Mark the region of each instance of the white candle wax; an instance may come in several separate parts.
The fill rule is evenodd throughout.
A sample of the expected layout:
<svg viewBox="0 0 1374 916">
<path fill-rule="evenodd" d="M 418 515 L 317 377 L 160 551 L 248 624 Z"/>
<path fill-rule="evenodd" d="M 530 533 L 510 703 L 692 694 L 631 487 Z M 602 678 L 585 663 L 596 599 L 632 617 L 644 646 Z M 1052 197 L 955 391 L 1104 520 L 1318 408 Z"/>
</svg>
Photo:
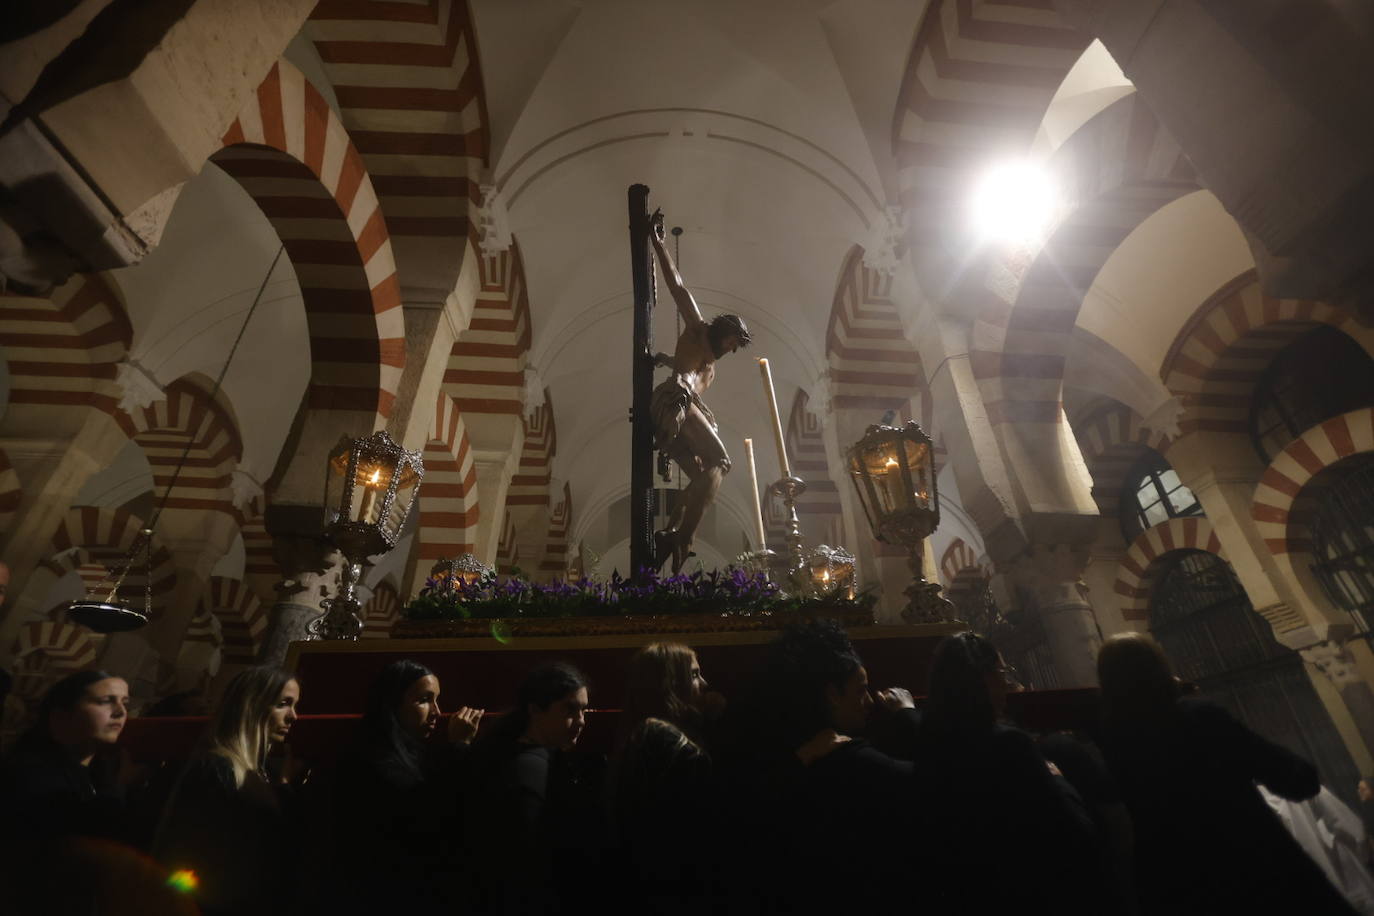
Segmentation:
<svg viewBox="0 0 1374 916">
<path fill-rule="evenodd" d="M 752 438 L 745 438 L 744 443 L 750 479 L 753 502 L 755 533 L 759 551 L 766 550 L 766 538 L 761 506 L 761 503 Z"/>
<path fill-rule="evenodd" d="M 775 440 L 782 477 L 786 478 L 792 476 L 786 450 L 785 441 L 782 424 L 769 364 L 767 358 L 759 358 L 759 364 L 770 409 Z"/>
</svg>

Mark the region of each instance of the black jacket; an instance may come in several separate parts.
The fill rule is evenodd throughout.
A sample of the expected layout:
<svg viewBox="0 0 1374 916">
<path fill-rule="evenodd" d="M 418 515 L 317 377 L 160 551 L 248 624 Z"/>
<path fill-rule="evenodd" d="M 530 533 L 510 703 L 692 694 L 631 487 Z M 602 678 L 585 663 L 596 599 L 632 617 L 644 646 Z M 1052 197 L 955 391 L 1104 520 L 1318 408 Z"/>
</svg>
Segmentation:
<svg viewBox="0 0 1374 916">
<path fill-rule="evenodd" d="M 1154 723 L 1107 722 L 1102 750 L 1130 810 L 1135 829 L 1136 882 L 1145 912 L 1162 914 L 1267 913 L 1344 914 L 1353 912 L 1278 820 L 1255 789 L 1256 781 L 1290 801 L 1313 797 L 1320 789 L 1316 768 L 1292 752 L 1253 733 L 1219 707 L 1198 699 L 1178 699 L 1171 714 Z"/>
</svg>

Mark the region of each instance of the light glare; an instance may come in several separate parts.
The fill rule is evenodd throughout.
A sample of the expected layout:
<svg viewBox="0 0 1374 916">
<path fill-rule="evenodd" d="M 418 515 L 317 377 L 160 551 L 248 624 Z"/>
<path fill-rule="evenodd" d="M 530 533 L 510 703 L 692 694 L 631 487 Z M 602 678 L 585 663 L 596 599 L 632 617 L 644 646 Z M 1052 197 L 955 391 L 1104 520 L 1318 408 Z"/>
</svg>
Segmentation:
<svg viewBox="0 0 1374 916">
<path fill-rule="evenodd" d="M 1056 193 L 1048 175 L 1041 169 L 1027 162 L 1005 163 L 991 169 L 978 185 L 972 200 L 973 223 L 980 235 L 986 238 L 1009 242 L 1025 242 L 1037 238 L 1047 229 L 1055 213 Z"/>
</svg>

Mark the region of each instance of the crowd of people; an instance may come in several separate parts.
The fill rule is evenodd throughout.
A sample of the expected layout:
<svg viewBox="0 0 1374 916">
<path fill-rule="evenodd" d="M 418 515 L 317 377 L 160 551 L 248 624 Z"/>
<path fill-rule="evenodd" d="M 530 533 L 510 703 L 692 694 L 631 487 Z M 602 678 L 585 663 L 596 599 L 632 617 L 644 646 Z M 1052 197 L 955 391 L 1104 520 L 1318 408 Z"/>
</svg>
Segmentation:
<svg viewBox="0 0 1374 916">
<path fill-rule="evenodd" d="M 1010 679 L 1003 657 L 988 640 L 968 631 L 945 639 L 936 651 L 923 704 L 899 687 L 872 690 L 862 661 L 840 626 L 812 621 L 790 627 L 773 641 L 750 689 L 728 701 L 710 689 L 693 649 L 668 642 L 646 646 L 632 657 L 619 725 L 610 755 L 576 752 L 595 688 L 570 664 L 551 664 L 528 673 L 510 710 L 496 717 L 466 706 L 445 717 L 438 676 L 413 660 L 392 661 L 373 682 L 351 746 L 327 771 L 309 771 L 287 751 L 303 688 L 290 672 L 255 666 L 236 674 L 218 698 L 194 757 L 160 786 L 116 751 L 130 702 L 127 682 L 102 670 L 73 673 L 47 692 L 35 724 L 6 756 L 0 774 L 5 836 L 0 883 L 15 913 L 548 913 L 577 911 L 775 913 L 900 910 L 919 913 L 1194 914 L 1343 914 L 1359 912 L 1284 827 L 1256 785 L 1280 799 L 1305 800 L 1321 790 L 1313 765 L 1250 731 L 1218 707 L 1185 695 L 1157 643 L 1140 633 L 1112 637 L 1099 652 L 1102 722 L 1093 734 L 1028 735 L 1003 720 Z"/>
</svg>

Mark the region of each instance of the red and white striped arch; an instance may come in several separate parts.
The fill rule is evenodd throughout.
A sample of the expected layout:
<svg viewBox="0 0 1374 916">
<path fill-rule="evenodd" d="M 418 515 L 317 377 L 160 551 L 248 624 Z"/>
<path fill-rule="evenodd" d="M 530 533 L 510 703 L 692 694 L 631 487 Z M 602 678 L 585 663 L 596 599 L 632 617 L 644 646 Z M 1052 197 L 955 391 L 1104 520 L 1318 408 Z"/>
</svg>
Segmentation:
<svg viewBox="0 0 1374 916">
<path fill-rule="evenodd" d="M 539 564 L 542 560 L 547 540 L 549 515 L 554 495 L 550 491 L 552 463 L 557 447 L 557 434 L 550 392 L 545 389 L 545 404 L 523 417 L 525 433 L 517 472 L 513 474 L 507 493 L 506 506 L 515 529 L 518 554 L 529 564 Z"/>
<path fill-rule="evenodd" d="M 236 179 L 257 203 L 282 240 L 299 280 L 309 329 L 313 370 L 306 401 L 311 409 L 370 413 L 374 429 L 390 416 L 405 358 L 404 333 L 400 291 L 387 225 L 363 161 L 343 125 L 318 90 L 284 59 L 274 66 L 225 135 L 225 148 L 211 157 L 213 162 Z"/>
<path fill-rule="evenodd" d="M 1263 539 L 1281 569 L 1290 574 L 1298 574 L 1297 568 L 1310 553 L 1311 546 L 1305 531 L 1305 514 L 1302 503 L 1310 497 L 1314 481 L 1323 471 L 1356 454 L 1374 452 L 1374 408 L 1362 408 L 1317 424 L 1287 446 L 1274 459 L 1261 477 L 1255 493 L 1252 516 Z"/>
<path fill-rule="evenodd" d="M 63 519 L 51 541 L 53 554 L 39 564 L 27 587 L 35 595 L 46 595 L 56 582 L 72 572 L 79 573 L 88 589 L 99 583 L 107 571 L 119 565 L 137 539 L 145 522 L 124 510 L 85 506 L 72 508 Z M 176 586 L 176 573 L 172 557 L 154 536 L 151 558 L 151 597 L 154 616 L 162 611 Z M 146 565 L 140 552 L 138 560 L 128 572 L 120 594 L 132 602 L 141 602 L 149 579 Z M 60 614 L 60 608 L 47 609 L 50 616 Z"/>
<path fill-rule="evenodd" d="M 132 340 L 132 327 L 123 307 L 109 286 L 97 275 L 76 275 L 45 298 L 0 295 L 0 348 L 4 349 L 9 375 L 9 403 L 0 430 L 42 428 L 54 433 L 56 427 L 70 426 L 72 431 L 84 418 L 79 409 L 92 405 L 112 414 L 116 409 L 115 400 L 100 383 L 116 379 L 116 366 L 125 356 Z"/>
<path fill-rule="evenodd" d="M 897 306 L 892 297 L 892 278 L 863 266 L 863 249 L 856 245 L 847 255 L 841 269 L 828 326 L 826 346 L 832 407 L 833 411 L 858 411 L 875 422 L 888 410 L 896 410 L 901 416 L 910 416 L 915 405 L 917 422 L 928 428 L 932 418 L 932 403 L 920 357 L 906 336 Z"/>
<path fill-rule="evenodd" d="M 423 454 L 425 478 L 419 494 L 418 541 L 418 575 L 424 575 L 436 560 L 455 557 L 474 551 L 473 539 L 480 512 L 476 487 L 476 471 L 462 413 L 448 393 L 439 392 L 428 438 Z"/>
<path fill-rule="evenodd" d="M 506 510 L 497 549 L 496 564 L 497 573 L 509 574 L 512 568 L 519 564 L 519 549 L 514 522 L 510 512 Z"/>
<path fill-rule="evenodd" d="M 187 379 L 180 379 L 167 386 L 164 399 L 129 413 L 119 412 L 115 417 L 126 434 L 142 448 L 151 468 L 156 495 L 160 500 L 171 483 L 182 455 L 186 452 L 186 460 L 166 505 L 170 509 L 218 511 L 236 515 L 229 486 L 234 468 L 242 458 L 242 441 L 232 418 L 221 405 L 211 400 L 208 393 Z"/>
<path fill-rule="evenodd" d="M 961 253 L 950 240 L 966 222 L 965 206 L 983 169 L 1002 158 L 1022 155 L 1029 149 L 1051 99 L 1092 38 L 1069 27 L 1054 10 L 1053 0 L 931 0 L 920 24 L 908 60 L 894 119 L 893 138 L 901 201 L 912 219 L 910 236 L 918 262 L 948 263 Z"/>
<path fill-rule="evenodd" d="M 808 543 L 836 545 L 842 542 L 842 511 L 839 494 L 829 470 L 820 420 L 809 408 L 809 396 L 799 388 L 789 414 L 786 434 L 789 459 L 795 472 L 806 481 L 807 489 L 797 501 L 798 516 Z M 765 518 L 771 545 L 783 544 L 784 524 L 780 500 L 770 493 L 767 497 L 769 511 Z M 760 481 L 761 489 L 767 490 L 768 482 Z"/>
<path fill-rule="evenodd" d="M 389 638 L 395 623 L 399 620 L 401 608 L 401 600 L 396 588 L 388 581 L 383 580 L 376 588 L 363 610 L 364 624 L 362 638 Z"/>
<path fill-rule="evenodd" d="M 240 531 L 244 546 L 245 556 L 244 581 L 261 601 L 272 603 L 275 599 L 275 585 L 282 580 L 283 574 L 276 561 L 273 540 L 266 528 L 261 500 L 255 500 L 249 511 L 245 512 Z"/>
<path fill-rule="evenodd" d="M 940 569 L 944 582 L 948 585 L 953 583 L 960 574 L 969 569 L 975 569 L 982 570 L 976 551 L 961 538 L 956 537 L 945 550 L 940 561 Z"/>
<path fill-rule="evenodd" d="M 14 515 L 19 508 L 23 494 L 20 480 L 17 471 L 13 468 L 7 455 L 4 450 L 0 448 L 0 531 L 8 531 Z"/>
<path fill-rule="evenodd" d="M 55 681 L 71 673 L 95 665 L 99 645 L 88 629 L 74 624 L 49 621 L 31 621 L 22 625 L 16 635 L 14 646 L 14 693 L 32 708 Z"/>
<path fill-rule="evenodd" d="M 572 522 L 572 506 L 570 484 L 565 482 L 561 493 L 557 494 L 557 501 L 550 510 L 547 534 L 539 568 L 541 576 L 547 578 L 564 578 L 567 573 L 569 554 L 568 538 Z"/>
<path fill-rule="evenodd" d="M 518 247 L 513 244 L 510 250 L 479 259 L 481 285 L 470 322 L 453 346 L 443 381 L 445 390 L 451 393 L 469 426 L 471 436 L 479 448 L 508 448 L 517 419 L 524 414 L 524 371 L 531 339 L 531 323 L 522 262 Z"/>
<path fill-rule="evenodd" d="M 1122 613 L 1124 620 L 1149 624 L 1149 602 L 1153 577 L 1158 569 L 1158 563 L 1165 555 L 1178 550 L 1202 550 L 1226 558 L 1219 539 L 1206 517 L 1170 518 L 1146 530 L 1133 542 L 1119 564 L 1113 591 L 1120 597 Z"/>
<path fill-rule="evenodd" d="M 477 247 L 478 235 L 476 212 L 481 202 L 477 178 L 488 158 L 489 138 L 484 95 L 473 26 L 466 0 L 422 0 L 418 2 L 355 2 L 351 0 L 320 0 L 306 26 L 334 90 L 344 122 L 371 173 L 395 244 L 397 262 L 406 290 L 426 291 L 439 302 L 457 286 L 459 275 Z"/>
<path fill-rule="evenodd" d="M 1139 415 L 1128 406 L 1104 397 L 1100 402 L 1072 424 L 1080 449 L 1093 481 L 1093 496 L 1103 516 L 1114 517 L 1117 513 L 1122 489 L 1127 483 L 1125 477 L 1146 449 L 1152 449 L 1163 454 L 1172 442 L 1167 435 L 1143 426 Z"/>
<path fill-rule="evenodd" d="M 1265 295 L 1255 270 L 1243 273 L 1209 297 L 1178 334 L 1159 372 L 1167 388 L 1181 400 L 1186 410 L 1179 425 L 1184 434 L 1195 431 L 1247 433 L 1250 402 L 1259 379 L 1282 348 L 1322 323 L 1348 334 L 1374 353 L 1374 331 L 1360 327 L 1351 311 L 1316 300 L 1280 299 Z"/>
<path fill-rule="evenodd" d="M 1136 93 L 1114 103 L 1081 126 L 1055 153 L 1048 164 L 1061 199 L 1062 216 L 1033 258 L 1018 252 L 993 265 L 987 296 L 973 329 L 970 363 L 992 423 L 1061 423 L 1062 381 L 1072 333 L 1083 301 L 1102 266 L 1129 234 L 1154 212 L 1182 196 L 1199 189 L 1192 169 L 1177 143 L 1164 130 Z"/>
<path fill-rule="evenodd" d="M 251 665 L 256 660 L 267 624 L 267 609 L 250 587 L 243 581 L 227 577 L 211 577 L 201 601 L 200 611 L 214 615 L 219 620 L 223 642 L 222 649 L 225 663 Z"/>
</svg>

